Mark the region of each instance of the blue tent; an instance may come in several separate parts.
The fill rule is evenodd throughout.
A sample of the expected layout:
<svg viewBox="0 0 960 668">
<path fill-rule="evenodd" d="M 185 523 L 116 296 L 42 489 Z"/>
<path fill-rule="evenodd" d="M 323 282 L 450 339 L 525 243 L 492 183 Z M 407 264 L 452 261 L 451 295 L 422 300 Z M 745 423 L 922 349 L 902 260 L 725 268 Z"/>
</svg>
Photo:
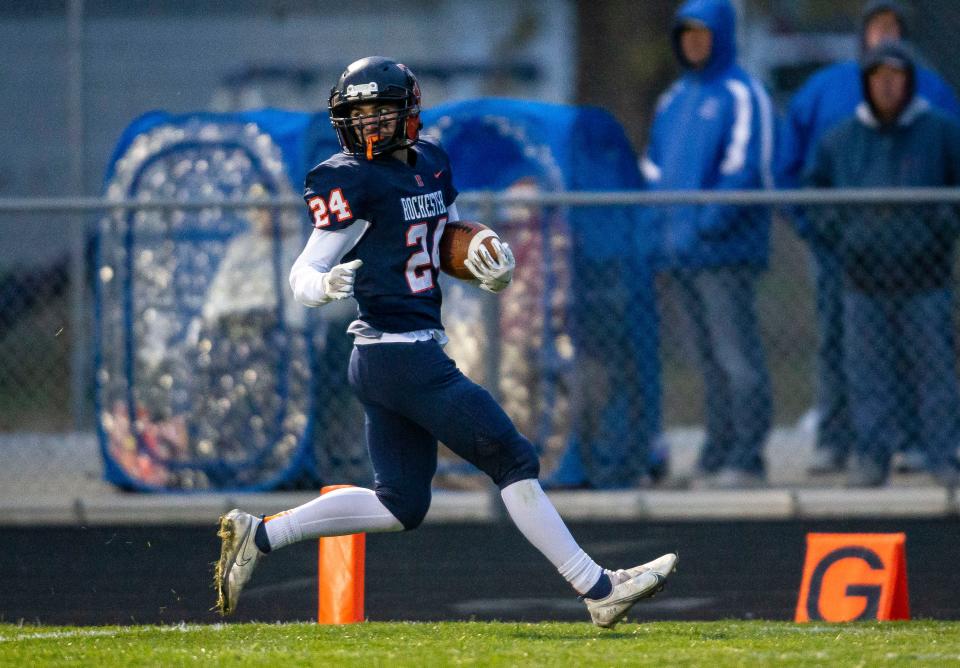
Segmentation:
<svg viewBox="0 0 960 668">
<path fill-rule="evenodd" d="M 307 316 L 288 298 L 285 275 L 309 228 L 305 212 L 247 211 L 211 207 L 203 210 L 113 212 L 98 221 L 95 238 L 96 376 L 97 423 L 107 480 L 123 488 L 145 490 L 268 489 L 291 482 L 311 467 L 310 420 L 312 397 Z M 300 193 L 311 151 L 318 149 L 306 141 L 317 122 L 313 115 L 276 110 L 228 114 L 151 112 L 133 121 L 119 139 L 105 177 L 104 192 L 109 199 L 237 199 L 255 196 L 290 196 Z"/>
</svg>

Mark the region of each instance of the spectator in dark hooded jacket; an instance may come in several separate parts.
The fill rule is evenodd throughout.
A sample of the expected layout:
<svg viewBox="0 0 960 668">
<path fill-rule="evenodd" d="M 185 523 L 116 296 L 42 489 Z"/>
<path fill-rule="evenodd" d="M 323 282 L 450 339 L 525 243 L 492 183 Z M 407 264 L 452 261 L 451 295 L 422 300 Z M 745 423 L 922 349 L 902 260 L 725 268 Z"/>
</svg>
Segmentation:
<svg viewBox="0 0 960 668">
<path fill-rule="evenodd" d="M 828 249 L 810 237 L 803 217 L 796 217 L 798 231 L 811 244 L 817 299 L 817 313 L 820 336 L 818 353 L 817 446 L 811 473 L 822 473 L 843 470 L 847 458 L 852 432 L 850 424 L 842 354 L 842 291 L 838 260 Z M 797 185 L 805 168 L 810 164 L 817 143 L 823 133 L 853 114 L 858 104 L 863 101 L 859 63 L 853 59 L 826 66 L 812 75 L 793 97 L 782 129 L 777 159 L 779 185 L 790 187 Z M 860 37 L 861 50 L 869 50 L 886 40 L 899 40 L 907 37 L 908 29 L 904 7 L 889 0 L 873 0 L 865 5 L 862 14 Z M 932 70 L 918 65 L 916 69 L 916 93 L 947 114 L 960 119 L 960 105 L 951 87 Z"/>
<path fill-rule="evenodd" d="M 840 209 L 825 217 L 823 210 L 807 212 L 811 237 L 837 256 L 843 284 L 843 361 L 848 384 L 855 459 L 848 474 L 852 486 L 875 486 L 885 482 L 892 454 L 901 446 L 906 422 L 914 423 L 931 472 L 942 482 L 953 486 L 957 479 L 956 449 L 960 432 L 956 415 L 960 400 L 956 376 L 952 318 L 951 269 L 960 224 L 956 210 L 945 205 L 887 204 Z M 916 94 L 916 69 L 910 51 L 900 42 L 886 42 L 865 54 L 861 68 L 864 101 L 857 106 L 855 115 L 826 133 L 817 146 L 807 176 L 807 184 L 820 188 L 960 186 L 960 126 Z"/>
</svg>

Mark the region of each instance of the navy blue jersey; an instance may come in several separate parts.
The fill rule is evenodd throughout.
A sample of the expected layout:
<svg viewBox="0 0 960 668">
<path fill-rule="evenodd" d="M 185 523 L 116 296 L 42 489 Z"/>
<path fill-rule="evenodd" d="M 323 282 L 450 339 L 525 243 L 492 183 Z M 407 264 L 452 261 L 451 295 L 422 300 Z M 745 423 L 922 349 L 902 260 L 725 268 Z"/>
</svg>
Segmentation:
<svg viewBox="0 0 960 668">
<path fill-rule="evenodd" d="M 411 165 L 390 156 L 378 157 L 370 161 L 341 153 L 333 156 L 312 169 L 307 176 L 304 197 L 310 207 L 314 226 L 322 230 L 338 230 L 365 220 L 371 226 L 340 262 L 348 262 L 359 257 L 364 263 L 357 272 L 354 287 L 360 318 L 375 328 L 385 332 L 401 332 L 442 327 L 440 312 L 442 297 L 438 281 L 439 261 L 438 243 L 447 219 L 447 209 L 455 200 L 458 192 L 453 185 L 448 155 L 436 142 L 422 138 L 409 150 L 415 164 Z"/>
</svg>

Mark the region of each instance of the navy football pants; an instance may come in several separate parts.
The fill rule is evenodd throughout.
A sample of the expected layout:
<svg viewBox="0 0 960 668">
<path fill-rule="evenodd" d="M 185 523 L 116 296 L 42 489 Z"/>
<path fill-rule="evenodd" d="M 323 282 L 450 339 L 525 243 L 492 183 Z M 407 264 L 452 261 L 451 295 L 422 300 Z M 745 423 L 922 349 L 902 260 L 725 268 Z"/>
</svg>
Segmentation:
<svg viewBox="0 0 960 668">
<path fill-rule="evenodd" d="M 535 478 L 539 475 L 539 462 L 532 444 L 520 434 L 507 415 L 487 391 L 463 375 L 437 342 L 431 340 L 417 343 L 388 343 L 355 346 L 350 360 L 349 381 L 364 407 L 366 418 L 366 440 L 375 474 L 375 490 L 379 499 L 409 531 L 421 523 L 429 507 L 431 496 L 431 482 L 437 467 L 437 441 L 441 441 L 451 450 L 488 475 L 501 489 L 519 480 Z"/>
</svg>

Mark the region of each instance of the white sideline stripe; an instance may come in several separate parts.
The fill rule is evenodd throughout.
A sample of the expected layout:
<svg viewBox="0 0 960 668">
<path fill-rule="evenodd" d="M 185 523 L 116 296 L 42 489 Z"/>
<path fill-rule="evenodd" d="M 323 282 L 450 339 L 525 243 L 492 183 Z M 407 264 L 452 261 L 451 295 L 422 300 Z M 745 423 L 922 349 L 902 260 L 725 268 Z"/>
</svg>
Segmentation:
<svg viewBox="0 0 960 668">
<path fill-rule="evenodd" d="M 14 636 L 4 637 L 0 636 L 0 642 L 18 642 L 34 640 L 57 640 L 73 638 L 96 637 L 113 637 L 140 634 L 153 631 L 168 632 L 196 632 L 202 630 L 221 631 L 224 627 L 223 623 L 206 626 L 200 625 L 189 625 L 182 623 L 172 626 L 123 627 L 116 629 L 86 629 L 82 630 L 46 632 L 31 634 L 19 634 Z"/>
<path fill-rule="evenodd" d="M 812 634 L 835 633 L 840 631 L 837 627 L 808 624 L 801 625 L 797 624 L 793 625 L 785 625 L 781 626 L 759 626 L 754 629 L 758 631 L 776 633 L 788 632 L 802 634 Z"/>
</svg>

